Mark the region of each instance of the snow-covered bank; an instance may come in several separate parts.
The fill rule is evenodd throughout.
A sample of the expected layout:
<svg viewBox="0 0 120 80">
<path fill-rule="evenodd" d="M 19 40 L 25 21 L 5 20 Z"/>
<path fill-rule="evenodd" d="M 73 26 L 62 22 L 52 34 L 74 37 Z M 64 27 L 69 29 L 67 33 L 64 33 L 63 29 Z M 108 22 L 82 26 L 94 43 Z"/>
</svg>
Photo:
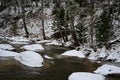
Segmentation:
<svg viewBox="0 0 120 80">
<path fill-rule="evenodd" d="M 0 56 L 3 57 L 14 57 L 18 55 L 19 55 L 19 53 L 11 51 L 3 50 L 0 49 Z"/>
<path fill-rule="evenodd" d="M 120 49 L 119 51 L 120 47 L 120 46 L 116 47 L 116 49 L 112 48 L 114 49 L 108 50 L 104 47 L 102 48 L 98 48 L 95 52 L 92 48 L 86 47 L 79 46 L 81 47 L 77 47 L 79 48 L 74 50 L 70 50 L 68 51 L 63 53 L 62 55 L 73 56 L 75 56 L 81 58 L 85 58 L 85 57 L 91 60 L 102 61 L 109 61 L 116 62 L 120 62 Z"/>
<path fill-rule="evenodd" d="M 43 59 L 41 55 L 35 52 L 29 51 L 24 51 L 26 52 L 22 52 L 17 56 L 15 56 L 15 60 L 17 60 L 21 63 L 27 66 L 32 67 L 42 67 L 43 65 L 44 60 Z"/>
<path fill-rule="evenodd" d="M 71 74 L 68 78 L 68 80 L 105 80 L 105 77 L 101 75 L 97 74 L 90 73 L 82 72 L 75 72 Z"/>
<path fill-rule="evenodd" d="M 24 49 L 32 51 L 43 51 L 44 49 L 42 45 L 38 44 L 34 44 L 30 45 L 26 45 L 20 48 L 23 49 Z"/>
<path fill-rule="evenodd" d="M 98 74 L 104 75 L 113 74 L 120 74 L 120 67 L 119 67 L 112 65 L 105 64 L 103 65 L 96 70 L 94 72 Z"/>
</svg>

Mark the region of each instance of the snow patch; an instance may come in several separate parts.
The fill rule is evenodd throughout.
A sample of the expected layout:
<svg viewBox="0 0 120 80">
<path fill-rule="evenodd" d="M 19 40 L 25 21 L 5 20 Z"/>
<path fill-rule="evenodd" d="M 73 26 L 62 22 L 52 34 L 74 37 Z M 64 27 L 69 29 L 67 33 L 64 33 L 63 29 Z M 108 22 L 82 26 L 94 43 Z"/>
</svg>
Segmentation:
<svg viewBox="0 0 120 80">
<path fill-rule="evenodd" d="M 75 72 L 71 74 L 68 78 L 68 80 L 105 80 L 105 77 L 101 75 L 97 74 L 90 73 L 82 72 Z"/>
</svg>

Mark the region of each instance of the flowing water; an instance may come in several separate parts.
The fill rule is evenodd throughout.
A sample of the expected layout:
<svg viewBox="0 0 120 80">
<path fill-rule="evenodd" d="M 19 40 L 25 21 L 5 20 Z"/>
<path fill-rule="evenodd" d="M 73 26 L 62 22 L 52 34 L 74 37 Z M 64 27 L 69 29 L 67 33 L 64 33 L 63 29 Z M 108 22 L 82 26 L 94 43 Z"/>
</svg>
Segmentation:
<svg viewBox="0 0 120 80">
<path fill-rule="evenodd" d="M 13 57 L 9 58 L 6 58 L 0 57 L 0 80 L 68 80 L 68 77 L 71 73 L 76 72 L 92 72 L 98 68 L 98 67 L 102 65 L 95 62 L 92 62 L 86 59 L 80 59 L 76 57 L 61 57 L 60 54 L 70 49 L 60 46 L 50 46 L 50 45 L 48 46 L 44 45 L 45 51 L 39 54 L 42 54 L 42 56 L 47 55 L 54 58 L 55 59 L 48 59 L 44 58 L 44 60 L 45 62 L 43 67 L 39 68 L 32 68 L 25 66 L 21 64 L 17 61 L 12 58 Z M 115 78 L 117 77 L 108 77 L 107 80 L 120 80 L 120 78 L 119 77 Z M 19 47 L 23 45 L 12 45 L 15 46 L 17 49 L 14 51 L 20 52 L 24 50 L 19 50 Z"/>
</svg>

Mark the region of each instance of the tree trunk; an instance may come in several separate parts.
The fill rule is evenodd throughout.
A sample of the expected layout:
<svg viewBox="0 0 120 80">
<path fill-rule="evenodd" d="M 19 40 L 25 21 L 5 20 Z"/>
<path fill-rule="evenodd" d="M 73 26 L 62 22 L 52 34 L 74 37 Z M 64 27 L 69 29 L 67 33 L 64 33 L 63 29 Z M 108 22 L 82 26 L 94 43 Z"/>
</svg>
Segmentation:
<svg viewBox="0 0 120 80">
<path fill-rule="evenodd" d="M 42 0 L 41 4 L 42 4 L 41 8 L 42 20 L 42 28 L 43 38 L 45 41 L 46 38 L 44 26 L 44 17 L 43 8 L 44 4 L 43 6 L 43 0 Z"/>
<path fill-rule="evenodd" d="M 67 30 L 67 24 L 66 15 L 67 17 L 66 8 L 66 4 L 65 6 L 65 12 L 64 19 L 65 21 L 64 22 L 65 34 L 65 40 L 68 41 Z"/>
<path fill-rule="evenodd" d="M 25 13 L 24 6 L 22 6 L 22 14 L 23 26 L 26 33 L 26 37 L 28 38 L 29 37 L 29 33 L 26 25 L 25 18 Z"/>
<path fill-rule="evenodd" d="M 71 32 L 74 42 L 75 47 L 76 46 L 80 46 L 77 36 L 74 29 L 74 15 L 73 17 L 71 13 L 70 15 L 70 20 Z"/>
</svg>

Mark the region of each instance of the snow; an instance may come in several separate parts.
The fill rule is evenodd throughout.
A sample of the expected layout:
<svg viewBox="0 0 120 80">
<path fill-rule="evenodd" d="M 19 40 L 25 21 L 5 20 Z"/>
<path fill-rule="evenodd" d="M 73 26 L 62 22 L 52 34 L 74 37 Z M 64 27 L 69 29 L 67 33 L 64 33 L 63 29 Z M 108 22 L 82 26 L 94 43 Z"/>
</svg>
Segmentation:
<svg viewBox="0 0 120 80">
<path fill-rule="evenodd" d="M 60 55 L 71 56 L 75 56 L 81 58 L 85 58 L 85 57 L 81 51 L 74 50 L 71 50 L 67 51 Z"/>
<path fill-rule="evenodd" d="M 15 49 L 14 47 L 8 44 L 0 44 L 0 49 L 12 50 Z"/>
<path fill-rule="evenodd" d="M 43 56 L 47 59 L 55 59 L 51 57 L 50 57 L 47 55 Z"/>
<path fill-rule="evenodd" d="M 118 60 L 120 58 L 120 54 L 118 53 L 112 52 L 114 53 L 110 53 L 110 55 L 105 59 L 108 60 Z"/>
<path fill-rule="evenodd" d="M 93 60 L 97 60 L 98 58 L 98 54 L 94 52 L 93 53 L 89 55 L 88 59 Z"/>
<path fill-rule="evenodd" d="M 13 44 L 30 44 L 26 42 L 16 42 L 12 41 L 11 43 L 11 41 L 8 43 Z"/>
<path fill-rule="evenodd" d="M 50 40 L 44 40 L 36 42 L 37 43 L 50 43 L 52 41 Z"/>
<path fill-rule="evenodd" d="M 105 77 L 101 75 L 97 74 L 90 73 L 84 72 L 75 72 L 71 74 L 68 78 L 68 80 L 105 80 Z"/>
<path fill-rule="evenodd" d="M 64 46 L 67 47 L 71 46 L 73 43 L 69 41 L 67 42 L 66 42 Z"/>
<path fill-rule="evenodd" d="M 113 74 L 120 74 L 120 67 L 119 67 L 112 65 L 105 64 L 103 65 L 96 70 L 94 72 L 98 74 L 104 75 Z"/>
<path fill-rule="evenodd" d="M 16 60 L 25 65 L 31 67 L 42 67 L 43 65 L 43 61 L 44 63 L 42 56 L 39 54 L 35 52 L 29 51 L 24 51 L 26 52 L 22 52 L 17 56 L 15 56 L 15 60 Z"/>
<path fill-rule="evenodd" d="M 6 38 L 12 41 L 19 42 L 29 42 L 29 40 L 24 37 L 16 36 L 18 37 L 8 37 Z"/>
<path fill-rule="evenodd" d="M 58 46 L 62 45 L 61 41 L 52 40 L 50 43 L 46 43 L 46 45 L 58 45 Z"/>
<path fill-rule="evenodd" d="M 19 53 L 10 51 L 2 50 L 0 48 L 0 56 L 3 57 L 13 57 L 19 55 L 17 54 Z"/>
<path fill-rule="evenodd" d="M 26 45 L 20 48 L 23 49 L 24 49 L 32 51 L 43 51 L 44 49 L 42 45 L 38 44 L 34 44 L 30 45 Z"/>
</svg>

